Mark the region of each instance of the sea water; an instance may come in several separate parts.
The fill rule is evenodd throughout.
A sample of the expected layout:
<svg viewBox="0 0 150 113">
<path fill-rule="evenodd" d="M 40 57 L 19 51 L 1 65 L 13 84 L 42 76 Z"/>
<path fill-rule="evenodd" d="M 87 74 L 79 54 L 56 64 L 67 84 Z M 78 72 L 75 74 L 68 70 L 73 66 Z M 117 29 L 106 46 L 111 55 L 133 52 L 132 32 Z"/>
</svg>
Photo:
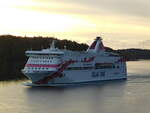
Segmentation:
<svg viewBox="0 0 150 113">
<path fill-rule="evenodd" d="M 128 75 L 128 80 L 111 81 L 107 82 L 102 82 L 95 84 L 86 85 L 82 85 L 67 87 L 28 87 L 21 85 L 27 81 L 22 81 L 0 82 L 0 113 L 150 113 L 150 61 L 131 61 L 127 63 Z"/>
</svg>

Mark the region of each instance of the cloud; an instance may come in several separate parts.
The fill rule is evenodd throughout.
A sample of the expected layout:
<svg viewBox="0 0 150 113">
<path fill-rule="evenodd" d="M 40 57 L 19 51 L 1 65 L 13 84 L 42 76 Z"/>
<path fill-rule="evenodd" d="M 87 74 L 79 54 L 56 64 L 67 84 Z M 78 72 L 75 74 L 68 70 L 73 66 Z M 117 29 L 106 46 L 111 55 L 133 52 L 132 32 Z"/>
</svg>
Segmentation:
<svg viewBox="0 0 150 113">
<path fill-rule="evenodd" d="M 150 40 L 146 40 L 139 43 L 140 46 L 141 44 L 142 48 L 150 48 Z"/>
<path fill-rule="evenodd" d="M 69 30 L 65 31 L 67 35 L 63 35 L 58 32 L 57 31 L 56 36 L 61 37 L 61 36 L 69 39 L 84 42 L 88 42 L 89 45 L 92 37 L 92 41 L 96 36 L 100 34 L 104 34 L 104 42 L 109 46 L 115 48 L 122 48 L 139 47 L 143 47 L 141 45 L 145 45 L 144 47 L 149 47 L 149 43 L 150 33 L 150 28 L 149 30 L 150 22 L 149 24 L 150 18 L 150 1 L 136 0 L 21 0 L 25 2 L 14 4 L 14 6 L 16 11 L 10 10 L 4 13 L 3 20 L 6 21 L 9 17 L 5 14 L 13 15 L 11 19 L 12 21 L 7 22 L 7 24 L 1 21 L 1 26 L 4 25 L 0 29 L 9 32 L 11 32 L 16 28 L 15 32 L 20 33 L 21 27 L 25 33 L 30 32 L 35 32 L 30 34 L 41 34 L 42 31 L 45 34 L 51 34 L 57 24 L 58 28 L 63 24 L 66 27 L 69 17 L 70 24 Z M 57 19 L 53 19 L 53 15 L 59 15 Z M 5 30 L 4 29 L 7 25 L 8 23 L 8 28 Z M 52 23 L 51 20 L 56 21 L 56 23 Z M 65 17 L 63 20 L 59 17 Z M 33 31 L 29 30 L 33 27 Z M 61 23 L 58 25 L 57 21 Z M 5 12 L 2 9 L 1 12 Z M 39 25 L 41 27 L 35 27 Z M 62 27 L 63 31 L 65 29 Z M 12 0 L 12 4 L 13 2 L 14 0 Z"/>
<path fill-rule="evenodd" d="M 150 1 L 136 0 L 60 0 L 62 1 L 58 0 L 33 0 L 36 2 L 49 4 L 53 2 L 54 3 L 58 4 L 58 6 L 61 6 L 61 3 L 62 5 L 62 7 L 60 8 L 58 7 L 54 10 L 59 11 L 63 11 L 67 13 L 73 13 L 96 14 L 114 14 L 127 15 L 143 17 L 148 17 L 149 19 L 150 15 L 149 11 L 150 9 Z M 67 4 L 65 7 L 63 4 Z M 42 10 L 42 7 L 41 8 Z"/>
</svg>

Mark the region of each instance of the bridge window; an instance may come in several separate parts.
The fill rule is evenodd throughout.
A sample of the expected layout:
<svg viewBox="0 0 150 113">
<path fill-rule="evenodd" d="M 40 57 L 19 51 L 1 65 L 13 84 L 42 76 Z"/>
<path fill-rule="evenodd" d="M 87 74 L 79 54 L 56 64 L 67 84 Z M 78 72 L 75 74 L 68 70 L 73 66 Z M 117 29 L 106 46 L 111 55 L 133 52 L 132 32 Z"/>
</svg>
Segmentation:
<svg viewBox="0 0 150 113">
<path fill-rule="evenodd" d="M 119 65 L 117 65 L 117 68 L 119 68 Z"/>
<path fill-rule="evenodd" d="M 110 68 L 114 68 L 114 64 L 112 63 L 96 63 L 95 65 L 95 69 L 101 69 Z"/>
<path fill-rule="evenodd" d="M 88 70 L 93 69 L 93 67 L 69 67 L 65 70 Z"/>
</svg>

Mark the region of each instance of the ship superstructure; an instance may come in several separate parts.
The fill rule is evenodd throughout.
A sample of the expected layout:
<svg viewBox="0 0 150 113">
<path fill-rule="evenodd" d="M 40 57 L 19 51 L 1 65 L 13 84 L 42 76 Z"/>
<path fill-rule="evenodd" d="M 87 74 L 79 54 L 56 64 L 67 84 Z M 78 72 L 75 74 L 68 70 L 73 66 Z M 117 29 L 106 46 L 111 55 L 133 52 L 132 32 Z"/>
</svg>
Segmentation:
<svg viewBox="0 0 150 113">
<path fill-rule="evenodd" d="M 32 85 L 39 86 L 51 86 L 67 84 L 75 84 L 92 82 L 106 80 L 122 79 L 126 79 L 127 75 L 126 68 L 126 63 L 124 59 L 118 55 L 111 52 L 106 52 L 104 46 L 100 37 L 97 37 L 91 45 L 87 50 L 88 51 L 80 52 L 76 52 L 68 50 L 62 50 L 55 48 L 55 43 L 54 45 L 55 40 L 51 45 L 51 47 L 47 49 L 43 49 L 40 51 L 26 51 L 26 54 L 29 58 L 22 72 L 32 81 Z"/>
</svg>

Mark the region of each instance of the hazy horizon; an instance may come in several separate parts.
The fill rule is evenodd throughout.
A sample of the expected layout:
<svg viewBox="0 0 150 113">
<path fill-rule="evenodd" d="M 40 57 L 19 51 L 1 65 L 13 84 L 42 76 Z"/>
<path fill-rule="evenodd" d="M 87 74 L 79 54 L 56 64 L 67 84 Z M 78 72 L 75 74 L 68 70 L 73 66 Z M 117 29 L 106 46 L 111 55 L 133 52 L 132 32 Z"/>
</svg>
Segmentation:
<svg viewBox="0 0 150 113">
<path fill-rule="evenodd" d="M 105 46 L 110 47 L 116 49 L 137 48 L 150 49 L 150 31 L 149 27 L 150 13 L 149 14 L 150 6 L 150 1 L 134 0 L 131 1 L 127 0 L 126 1 L 114 0 L 65 0 L 57 1 L 59 0 L 2 0 L 0 6 L 0 12 L 1 16 L 0 25 L 0 35 L 7 34 L 23 36 L 46 36 L 55 37 L 59 39 L 65 39 L 77 41 L 77 42 L 90 44 L 96 36 L 102 36 Z"/>
</svg>

